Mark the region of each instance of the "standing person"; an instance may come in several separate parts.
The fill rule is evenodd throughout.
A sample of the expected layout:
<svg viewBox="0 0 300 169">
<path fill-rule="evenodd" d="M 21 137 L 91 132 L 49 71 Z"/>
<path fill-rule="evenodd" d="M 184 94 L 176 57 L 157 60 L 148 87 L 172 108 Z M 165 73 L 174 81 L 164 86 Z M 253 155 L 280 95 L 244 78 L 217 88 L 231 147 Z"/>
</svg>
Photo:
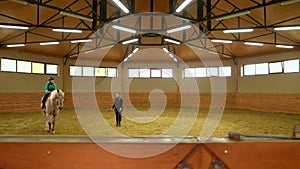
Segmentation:
<svg viewBox="0 0 300 169">
<path fill-rule="evenodd" d="M 50 95 L 51 92 L 57 89 L 56 86 L 55 82 L 54 84 L 54 79 L 51 75 L 48 79 L 48 80 L 45 86 L 45 94 L 42 100 L 42 109 L 45 109 L 46 108 L 45 103 L 47 99 Z"/>
<path fill-rule="evenodd" d="M 121 118 L 123 117 L 121 117 L 123 109 L 123 101 L 119 94 L 120 93 L 116 93 L 116 98 L 114 99 L 114 103 L 112 107 L 113 109 L 114 107 L 116 118 L 116 125 L 117 127 L 121 127 Z"/>
</svg>

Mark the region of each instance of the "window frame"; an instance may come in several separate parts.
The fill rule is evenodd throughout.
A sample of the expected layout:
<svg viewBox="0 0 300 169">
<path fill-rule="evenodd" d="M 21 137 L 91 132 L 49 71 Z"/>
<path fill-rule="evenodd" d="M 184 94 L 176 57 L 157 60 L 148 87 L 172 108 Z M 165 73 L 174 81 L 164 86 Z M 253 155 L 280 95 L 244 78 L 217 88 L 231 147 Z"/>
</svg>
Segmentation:
<svg viewBox="0 0 300 169">
<path fill-rule="evenodd" d="M 0 70 L 1 72 L 12 73 L 28 74 L 32 74 L 47 75 L 57 75 L 58 77 L 59 73 L 59 64 L 47 62 L 34 61 L 30 60 L 18 59 L 3 57 L 1 57 L 0 62 L 1 60 L 1 59 L 14 60 L 16 63 L 16 70 L 14 71 L 2 71 L 2 66 Z M 18 72 L 18 66 L 17 62 L 19 61 L 30 62 L 31 67 L 31 71 L 30 73 L 26 72 Z M 42 64 L 44 65 L 44 73 L 33 73 L 33 63 Z M 47 73 L 47 66 L 45 65 L 53 65 L 57 66 L 57 74 Z M 0 66 L 2 63 L 1 61 L 1 63 Z"/>
</svg>

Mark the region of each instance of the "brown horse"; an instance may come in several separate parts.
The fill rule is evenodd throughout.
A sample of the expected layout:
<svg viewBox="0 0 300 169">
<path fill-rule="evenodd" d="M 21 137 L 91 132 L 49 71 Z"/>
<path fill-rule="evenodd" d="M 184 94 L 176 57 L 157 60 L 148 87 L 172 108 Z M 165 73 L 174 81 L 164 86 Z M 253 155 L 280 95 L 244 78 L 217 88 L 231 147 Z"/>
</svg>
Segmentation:
<svg viewBox="0 0 300 169">
<path fill-rule="evenodd" d="M 45 130 L 52 133 L 53 134 L 55 134 L 55 130 L 54 129 L 55 125 L 55 121 L 56 117 L 59 112 L 63 107 L 64 99 L 64 93 L 62 90 L 56 89 L 58 90 L 52 91 L 50 95 L 46 101 L 45 106 L 46 104 L 46 109 L 43 109 L 42 111 L 45 118 Z"/>
</svg>

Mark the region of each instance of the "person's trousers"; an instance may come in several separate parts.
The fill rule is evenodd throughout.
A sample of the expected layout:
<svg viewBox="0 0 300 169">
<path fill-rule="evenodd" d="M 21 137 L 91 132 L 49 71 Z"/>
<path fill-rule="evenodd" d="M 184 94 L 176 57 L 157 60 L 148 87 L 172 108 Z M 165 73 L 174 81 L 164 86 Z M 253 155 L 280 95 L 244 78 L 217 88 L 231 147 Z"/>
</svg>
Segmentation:
<svg viewBox="0 0 300 169">
<path fill-rule="evenodd" d="M 119 125 L 121 124 L 121 118 L 122 120 L 121 114 L 122 113 L 120 113 L 116 110 L 115 109 L 116 120 L 116 124 Z"/>
<path fill-rule="evenodd" d="M 45 107 L 45 103 L 47 99 L 50 95 L 50 93 L 46 93 L 43 98 L 42 101 L 42 107 Z"/>
</svg>

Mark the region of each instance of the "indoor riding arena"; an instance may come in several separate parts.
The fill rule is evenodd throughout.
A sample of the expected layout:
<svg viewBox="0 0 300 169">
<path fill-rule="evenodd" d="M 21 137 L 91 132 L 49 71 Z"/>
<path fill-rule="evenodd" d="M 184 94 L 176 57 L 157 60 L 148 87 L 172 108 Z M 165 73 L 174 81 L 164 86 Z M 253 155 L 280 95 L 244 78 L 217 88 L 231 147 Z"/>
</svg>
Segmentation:
<svg viewBox="0 0 300 169">
<path fill-rule="evenodd" d="M 299 70 L 300 48 L 300 0 L 63 0 L 0 0 L 0 169 L 141 169 L 297 169 L 300 165 L 300 76 Z"/>
</svg>

